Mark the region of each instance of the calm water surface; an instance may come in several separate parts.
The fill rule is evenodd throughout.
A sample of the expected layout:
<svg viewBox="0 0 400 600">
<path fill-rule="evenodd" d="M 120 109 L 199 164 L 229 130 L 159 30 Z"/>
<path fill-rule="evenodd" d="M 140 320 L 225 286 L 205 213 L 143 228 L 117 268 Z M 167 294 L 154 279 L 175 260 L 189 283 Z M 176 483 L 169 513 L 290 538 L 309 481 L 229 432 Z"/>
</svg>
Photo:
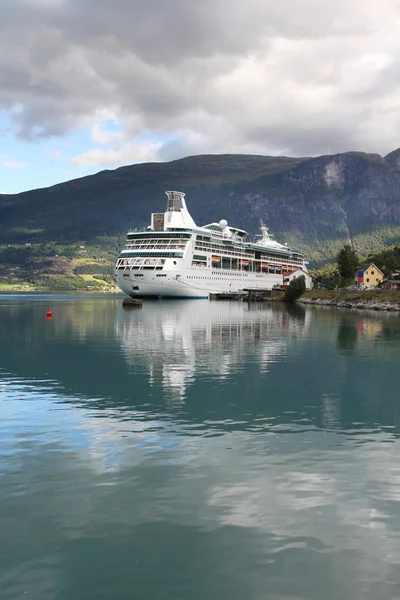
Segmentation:
<svg viewBox="0 0 400 600">
<path fill-rule="evenodd" d="M 218 600 L 375 600 L 400 598 L 400 317 L 395 315 L 297 307 L 291 308 L 202 301 L 145 302 L 142 309 L 123 310 L 120 297 L 62 296 L 0 296 L 0 600 L 163 599 Z M 47 307 L 52 306 L 53 319 L 46 320 Z"/>
</svg>

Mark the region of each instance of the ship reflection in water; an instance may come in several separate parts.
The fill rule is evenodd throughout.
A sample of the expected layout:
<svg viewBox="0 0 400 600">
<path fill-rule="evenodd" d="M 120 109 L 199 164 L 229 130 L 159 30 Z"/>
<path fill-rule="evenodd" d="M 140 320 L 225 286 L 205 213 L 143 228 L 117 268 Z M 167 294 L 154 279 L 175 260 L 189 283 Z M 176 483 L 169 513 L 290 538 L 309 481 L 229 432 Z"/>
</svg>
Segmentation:
<svg viewBox="0 0 400 600">
<path fill-rule="evenodd" d="M 304 334 L 309 325 L 310 313 L 299 307 L 286 308 L 278 305 L 263 307 L 234 302 L 176 301 L 168 304 L 154 302 L 143 311 L 125 311 L 116 322 L 116 335 L 122 346 L 127 364 L 133 365 L 142 360 L 148 369 L 150 385 L 162 385 L 167 401 L 183 403 L 188 388 L 198 372 L 202 377 L 224 381 L 234 372 L 243 372 L 243 366 L 250 361 L 259 365 L 259 372 L 266 372 L 270 364 L 278 360 L 296 338 Z"/>
</svg>

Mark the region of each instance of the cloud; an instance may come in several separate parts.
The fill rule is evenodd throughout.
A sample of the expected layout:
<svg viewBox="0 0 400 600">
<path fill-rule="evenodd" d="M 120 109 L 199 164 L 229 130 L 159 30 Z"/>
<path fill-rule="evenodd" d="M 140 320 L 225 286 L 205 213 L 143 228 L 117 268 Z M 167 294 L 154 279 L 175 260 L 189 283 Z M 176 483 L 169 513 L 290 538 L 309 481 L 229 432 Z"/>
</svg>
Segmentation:
<svg viewBox="0 0 400 600">
<path fill-rule="evenodd" d="M 110 131 L 104 128 L 101 123 L 96 123 L 93 127 L 91 136 L 92 140 L 103 145 L 118 144 L 123 143 L 124 136 L 121 131 Z"/>
<path fill-rule="evenodd" d="M 162 144 L 149 142 L 135 143 L 130 144 L 124 142 L 113 148 L 97 148 L 73 157 L 70 162 L 75 166 L 81 166 L 98 165 L 108 167 L 117 167 L 125 164 L 156 161 Z"/>
<path fill-rule="evenodd" d="M 92 141 L 101 146 L 74 158 L 74 165 L 102 164 L 111 166 L 134 160 L 168 159 L 199 152 L 244 152 L 307 155 L 356 149 L 385 153 L 397 147 L 400 124 L 400 8 L 397 0 L 352 0 L 305 1 L 271 0 L 206 0 L 201 3 L 173 0 L 167 3 L 160 0 L 115 0 L 114 4 L 106 0 L 57 0 L 16 0 L 0 11 L 0 110 L 7 111 L 16 133 L 24 139 L 35 140 L 61 136 L 83 126 L 92 127 Z M 98 125 L 105 117 L 110 115 L 123 125 L 118 131 L 108 131 Z M 138 144 L 136 140 L 148 131 L 163 142 Z"/>
<path fill-rule="evenodd" d="M 27 163 L 19 161 L 8 161 L 8 160 L 3 162 L 3 167 L 7 169 L 21 169 L 27 166 Z"/>
</svg>

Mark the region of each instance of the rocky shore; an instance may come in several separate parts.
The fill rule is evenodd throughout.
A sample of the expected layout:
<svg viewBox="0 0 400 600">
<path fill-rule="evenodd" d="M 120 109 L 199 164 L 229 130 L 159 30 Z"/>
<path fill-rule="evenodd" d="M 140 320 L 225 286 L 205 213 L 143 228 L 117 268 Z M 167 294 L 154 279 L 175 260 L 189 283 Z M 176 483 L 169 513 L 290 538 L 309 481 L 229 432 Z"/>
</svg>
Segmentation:
<svg viewBox="0 0 400 600">
<path fill-rule="evenodd" d="M 400 292 L 384 292 L 374 291 L 354 292 L 345 290 L 336 292 L 316 291 L 307 292 L 296 301 L 303 304 L 333 306 L 347 308 L 351 308 L 390 311 L 400 311 Z"/>
</svg>

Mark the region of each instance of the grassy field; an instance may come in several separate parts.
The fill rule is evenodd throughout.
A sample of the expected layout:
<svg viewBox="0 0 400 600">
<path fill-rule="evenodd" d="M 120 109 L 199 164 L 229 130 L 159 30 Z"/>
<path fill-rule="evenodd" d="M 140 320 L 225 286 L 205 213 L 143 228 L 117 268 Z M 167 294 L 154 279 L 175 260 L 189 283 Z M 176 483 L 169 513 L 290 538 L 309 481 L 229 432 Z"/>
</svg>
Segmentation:
<svg viewBox="0 0 400 600">
<path fill-rule="evenodd" d="M 21 281 L 9 283 L 0 282 L 0 292 L 30 292 L 35 291 L 39 292 L 66 291 L 105 291 L 109 292 L 120 291 L 115 285 L 89 275 L 77 276 L 53 275 L 41 275 L 34 284 Z"/>
<path fill-rule="evenodd" d="M 376 291 L 365 291 L 361 292 L 347 292 L 339 299 L 344 301 L 355 302 L 376 301 L 384 303 L 400 303 L 400 292 L 394 291 L 384 291 L 380 292 Z"/>
<path fill-rule="evenodd" d="M 301 298 L 307 298 L 311 300 L 323 299 L 327 300 L 331 300 L 335 299 L 338 295 L 338 292 L 332 291 L 324 291 L 312 290 L 314 291 L 309 291 L 304 293 Z"/>
<path fill-rule="evenodd" d="M 0 292 L 17 291 L 31 291 L 35 290 L 35 286 L 25 282 L 11 283 L 6 283 L 0 282 Z"/>
<path fill-rule="evenodd" d="M 0 291 L 6 292 L 15 291 L 71 291 L 75 290 L 90 291 L 96 290 L 109 291 L 116 289 L 112 278 L 115 255 L 115 249 L 103 248 L 94 245 L 74 244 L 59 245 L 53 242 L 46 244 L 0 245 Z"/>
</svg>

